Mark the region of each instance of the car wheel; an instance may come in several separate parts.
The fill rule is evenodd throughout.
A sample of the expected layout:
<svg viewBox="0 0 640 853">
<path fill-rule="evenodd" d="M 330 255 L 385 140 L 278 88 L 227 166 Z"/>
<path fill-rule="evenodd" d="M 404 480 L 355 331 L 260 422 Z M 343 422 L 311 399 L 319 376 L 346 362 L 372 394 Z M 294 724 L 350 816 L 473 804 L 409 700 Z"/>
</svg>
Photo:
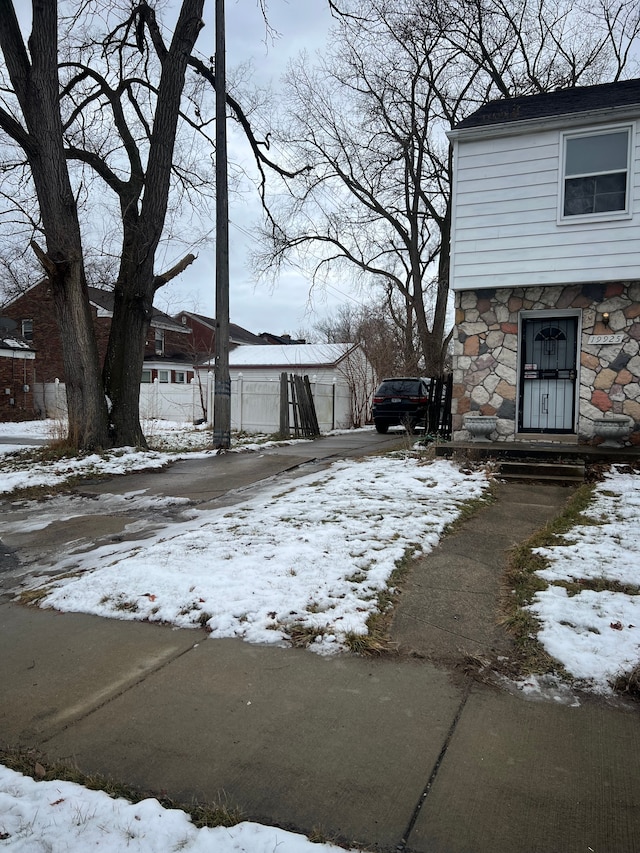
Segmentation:
<svg viewBox="0 0 640 853">
<path fill-rule="evenodd" d="M 377 432 L 381 434 L 386 434 L 388 431 L 389 426 L 387 423 L 379 422 L 375 422 L 375 427 Z"/>
</svg>

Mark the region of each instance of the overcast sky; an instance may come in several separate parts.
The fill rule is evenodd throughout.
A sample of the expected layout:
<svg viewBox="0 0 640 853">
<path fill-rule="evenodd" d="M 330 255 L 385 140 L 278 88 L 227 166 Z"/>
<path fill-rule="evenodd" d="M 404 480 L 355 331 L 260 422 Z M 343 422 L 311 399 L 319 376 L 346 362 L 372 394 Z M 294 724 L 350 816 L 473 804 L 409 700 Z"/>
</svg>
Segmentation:
<svg viewBox="0 0 640 853">
<path fill-rule="evenodd" d="M 295 334 L 304 329 L 309 330 L 322 318 L 342 304 L 353 301 L 355 294 L 346 282 L 339 283 L 337 288 L 314 292 L 310 301 L 309 279 L 291 270 L 281 275 L 275 286 L 270 282 L 257 282 L 248 265 L 248 255 L 253 247 L 250 234 L 261 216 L 257 192 L 230 199 L 230 320 L 256 334 L 266 330 L 276 334 Z M 268 0 L 267 7 L 269 23 L 280 35 L 275 44 L 265 42 L 265 25 L 257 0 L 226 0 L 227 69 L 230 74 L 235 66 L 252 60 L 258 84 L 271 85 L 276 90 L 289 60 L 303 50 L 311 53 L 323 47 L 331 20 L 326 0 Z M 181 309 L 191 309 L 210 316 L 215 316 L 215 269 L 214 248 L 198 250 L 198 260 L 169 288 L 159 294 L 156 301 L 159 308 L 175 313 Z M 206 0 L 206 25 L 196 45 L 197 50 L 207 56 L 214 53 L 214 1 Z M 157 269 L 167 265 L 158 258 Z M 229 133 L 233 134 L 233 123 L 229 122 Z M 230 150 L 235 142 L 230 136 Z"/>
</svg>

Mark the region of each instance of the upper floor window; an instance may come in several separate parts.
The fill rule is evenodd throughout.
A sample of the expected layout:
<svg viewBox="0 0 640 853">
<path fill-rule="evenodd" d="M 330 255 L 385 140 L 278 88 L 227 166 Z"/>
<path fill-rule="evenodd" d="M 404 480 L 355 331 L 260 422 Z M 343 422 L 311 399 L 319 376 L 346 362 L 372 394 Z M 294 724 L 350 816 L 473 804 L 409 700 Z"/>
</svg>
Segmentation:
<svg viewBox="0 0 640 853">
<path fill-rule="evenodd" d="M 33 319 L 26 319 L 21 321 L 21 335 L 25 340 L 29 341 L 33 341 Z"/>
<path fill-rule="evenodd" d="M 575 135 L 567 134 L 564 138 L 564 177 L 562 207 L 562 217 L 587 216 L 598 218 L 607 218 L 612 214 L 623 214 L 628 212 L 629 163 L 630 159 L 630 127 L 596 133 Z"/>
</svg>

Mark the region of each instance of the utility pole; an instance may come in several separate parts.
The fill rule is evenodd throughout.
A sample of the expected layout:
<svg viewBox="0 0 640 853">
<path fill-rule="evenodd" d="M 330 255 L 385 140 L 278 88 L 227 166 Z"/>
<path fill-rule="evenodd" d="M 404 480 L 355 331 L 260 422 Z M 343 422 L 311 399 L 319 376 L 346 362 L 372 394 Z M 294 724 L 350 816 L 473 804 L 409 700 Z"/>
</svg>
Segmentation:
<svg viewBox="0 0 640 853">
<path fill-rule="evenodd" d="M 226 113 L 226 61 L 224 0 L 215 0 L 215 62 L 216 128 L 215 137 L 216 221 L 216 309 L 214 411 L 213 445 L 222 450 L 230 448 L 231 416 L 231 387 L 229 369 L 229 235 Z"/>
</svg>

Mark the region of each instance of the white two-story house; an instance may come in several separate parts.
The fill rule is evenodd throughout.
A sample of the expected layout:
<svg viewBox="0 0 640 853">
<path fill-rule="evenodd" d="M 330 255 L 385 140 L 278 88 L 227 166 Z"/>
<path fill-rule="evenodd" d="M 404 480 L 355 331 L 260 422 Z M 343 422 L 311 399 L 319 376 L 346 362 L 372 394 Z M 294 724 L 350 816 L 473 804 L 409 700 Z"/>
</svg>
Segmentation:
<svg viewBox="0 0 640 853">
<path fill-rule="evenodd" d="M 640 446 L 640 79 L 491 102 L 460 123 L 450 134 L 454 147 L 454 212 L 451 248 L 451 285 L 455 298 L 453 439 L 466 440 L 465 416 L 495 416 L 492 440 L 600 442 L 598 426 L 604 417 L 629 424 L 623 442 Z"/>
</svg>

